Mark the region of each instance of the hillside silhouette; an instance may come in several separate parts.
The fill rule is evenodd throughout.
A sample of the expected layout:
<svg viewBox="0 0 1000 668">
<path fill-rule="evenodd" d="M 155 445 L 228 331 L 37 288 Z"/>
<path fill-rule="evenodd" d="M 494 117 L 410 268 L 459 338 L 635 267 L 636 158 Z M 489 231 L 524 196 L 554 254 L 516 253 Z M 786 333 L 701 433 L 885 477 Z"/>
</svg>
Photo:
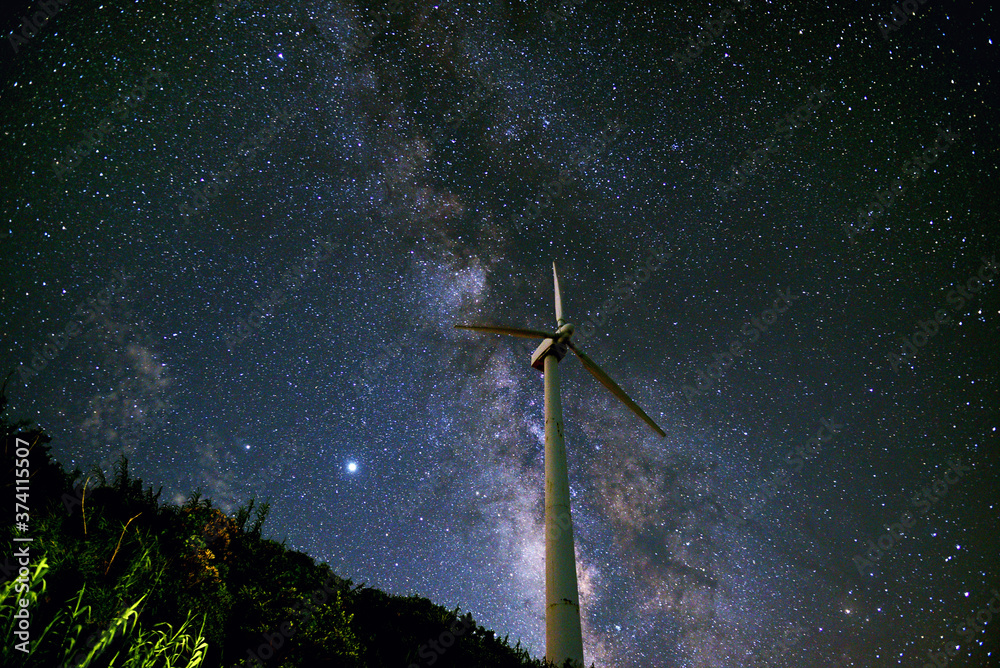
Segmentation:
<svg viewBox="0 0 1000 668">
<path fill-rule="evenodd" d="M 50 437 L 23 420 L 14 424 L 6 418 L 6 394 L 0 388 L 0 424 L 4 437 L 2 511 L 14 521 L 15 503 L 26 503 L 30 511 L 26 533 L 4 520 L 0 564 L 0 623 L 4 630 L 0 664 L 27 668 L 124 667 L 226 667 L 243 666 L 329 668 L 375 667 L 380 668 L 503 668 L 552 666 L 475 623 L 470 614 L 436 605 L 426 598 L 397 596 L 338 577 L 328 565 L 260 535 L 270 505 L 251 500 L 229 517 L 195 492 L 181 507 L 159 502 L 159 494 L 129 474 L 127 458 L 121 457 L 111 481 L 98 471 L 86 476 L 78 469 L 68 473 L 50 457 Z M 22 645 L 17 633 L 27 623 L 27 645 Z M 24 493 L 24 469 L 29 473 L 27 497 Z M 29 536 L 32 542 L 15 542 L 17 536 Z M 27 571 L 20 567 L 27 548 Z"/>
</svg>

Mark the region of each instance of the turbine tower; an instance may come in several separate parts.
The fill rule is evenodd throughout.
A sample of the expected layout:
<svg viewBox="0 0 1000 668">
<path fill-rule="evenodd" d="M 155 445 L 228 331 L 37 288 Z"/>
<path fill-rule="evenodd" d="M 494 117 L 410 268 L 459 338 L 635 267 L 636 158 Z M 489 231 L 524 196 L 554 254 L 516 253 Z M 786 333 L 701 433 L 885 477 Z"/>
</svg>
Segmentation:
<svg viewBox="0 0 1000 668">
<path fill-rule="evenodd" d="M 572 350 L 587 370 L 603 385 L 652 428 L 661 437 L 666 435 L 645 412 L 595 363 L 570 340 L 575 328 L 563 318 L 562 301 L 557 267 L 553 262 L 555 309 L 557 329 L 554 333 L 497 325 L 456 325 L 455 328 L 543 340 L 531 357 L 531 366 L 544 373 L 545 427 L 545 510 L 546 616 L 546 659 L 561 667 L 570 658 L 580 667 L 584 666 L 574 541 L 571 518 L 567 464 L 559 384 L 558 363 L 566 355 L 567 349 Z"/>
</svg>

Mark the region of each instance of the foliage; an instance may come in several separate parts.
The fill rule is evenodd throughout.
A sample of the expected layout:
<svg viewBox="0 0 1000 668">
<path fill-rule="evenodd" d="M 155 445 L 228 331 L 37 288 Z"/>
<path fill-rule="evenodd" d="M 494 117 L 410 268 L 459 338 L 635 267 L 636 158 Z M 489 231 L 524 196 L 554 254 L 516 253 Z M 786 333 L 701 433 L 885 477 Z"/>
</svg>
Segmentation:
<svg viewBox="0 0 1000 668">
<path fill-rule="evenodd" d="M 242 666 L 257 654 L 266 668 L 338 668 L 369 667 L 404 668 L 408 666 L 517 668 L 546 666 L 517 644 L 513 647 L 456 610 L 450 611 L 424 598 L 393 596 L 339 577 L 327 566 L 261 535 L 271 504 L 250 501 L 229 517 L 196 492 L 181 506 L 160 503 L 159 494 L 129 475 L 128 460 L 123 456 L 109 482 L 99 470 L 84 478 L 78 469 L 68 474 L 49 456 L 48 436 L 24 422 L 12 424 L 5 417 L 6 398 L 0 388 L 0 429 L 4 437 L 2 497 L 13 508 L 16 441 L 30 444 L 31 543 L 14 543 L 15 528 L 0 527 L 3 552 L 0 556 L 0 624 L 7 639 L 0 651 L 0 666 L 52 667 L 205 668 Z M 30 639 L 26 653 L 17 650 L 15 633 L 22 597 L 30 613 Z M 450 633 L 461 618 L 468 622 L 441 653 L 428 654 L 431 643 Z M 22 580 L 13 550 L 30 545 L 30 567 Z"/>
</svg>

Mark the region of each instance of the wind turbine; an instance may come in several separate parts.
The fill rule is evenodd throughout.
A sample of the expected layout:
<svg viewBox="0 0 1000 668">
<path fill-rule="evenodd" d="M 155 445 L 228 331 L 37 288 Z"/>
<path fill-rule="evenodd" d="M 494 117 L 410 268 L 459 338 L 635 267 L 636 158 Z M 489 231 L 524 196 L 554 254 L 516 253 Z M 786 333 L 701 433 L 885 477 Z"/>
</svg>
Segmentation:
<svg viewBox="0 0 1000 668">
<path fill-rule="evenodd" d="M 561 401 L 559 387 L 558 363 L 566 355 L 567 349 L 572 350 L 587 370 L 661 437 L 666 435 L 644 411 L 595 363 L 570 340 L 575 327 L 563 318 L 561 293 L 557 268 L 553 261 L 555 305 L 557 329 L 555 333 L 497 325 L 456 325 L 455 328 L 533 339 L 544 339 L 531 357 L 531 366 L 544 373 L 545 427 L 546 633 L 546 659 L 561 667 L 570 658 L 579 666 L 584 666 L 574 541 L 570 511 L 570 500 Z"/>
</svg>

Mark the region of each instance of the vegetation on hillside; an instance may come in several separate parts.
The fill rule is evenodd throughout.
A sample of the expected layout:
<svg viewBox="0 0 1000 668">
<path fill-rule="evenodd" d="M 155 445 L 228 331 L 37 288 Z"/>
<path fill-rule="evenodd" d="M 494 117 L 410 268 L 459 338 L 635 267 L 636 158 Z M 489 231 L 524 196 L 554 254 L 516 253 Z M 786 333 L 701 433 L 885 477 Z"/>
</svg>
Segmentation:
<svg viewBox="0 0 1000 668">
<path fill-rule="evenodd" d="M 5 418 L 6 398 L 0 389 L 0 428 L 4 437 L 2 512 L 13 514 L 19 501 L 29 508 L 27 532 L 0 521 L 0 625 L 4 629 L 0 665 L 47 668 L 106 667 L 181 668 L 250 666 L 324 668 L 380 667 L 397 668 L 545 667 L 517 643 L 514 647 L 458 610 L 448 610 L 422 597 L 390 595 L 337 576 L 328 566 L 261 535 L 269 505 L 250 501 L 229 517 L 195 492 L 181 507 L 159 502 L 159 494 L 129 475 L 127 458 L 122 457 L 111 481 L 99 471 L 83 476 L 78 469 L 68 473 L 50 458 L 49 436 L 23 422 L 11 423 Z M 23 645 L 17 633 L 27 626 L 27 642 Z"/>
</svg>

